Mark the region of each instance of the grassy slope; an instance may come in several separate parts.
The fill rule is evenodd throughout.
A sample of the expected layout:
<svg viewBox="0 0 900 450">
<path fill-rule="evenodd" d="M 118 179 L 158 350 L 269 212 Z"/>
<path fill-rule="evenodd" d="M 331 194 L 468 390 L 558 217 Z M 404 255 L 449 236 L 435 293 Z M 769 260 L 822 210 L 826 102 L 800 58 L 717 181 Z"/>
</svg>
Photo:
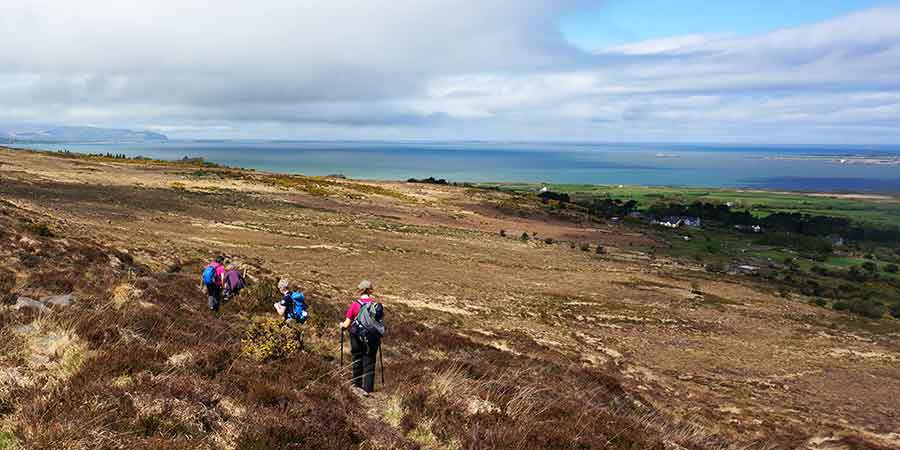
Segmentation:
<svg viewBox="0 0 900 450">
<path fill-rule="evenodd" d="M 697 450 L 718 448 L 718 440 L 689 430 L 639 402 L 641 396 L 625 392 L 613 373 L 586 369 L 565 361 L 536 360 L 481 344 L 454 333 L 452 327 L 434 328 L 421 323 L 421 312 L 398 305 L 391 309 L 390 380 L 406 380 L 374 401 L 365 402 L 351 394 L 336 355 L 338 336 L 332 322 L 323 319 L 340 316 L 340 294 L 327 283 L 308 281 L 307 290 L 315 299 L 314 320 L 305 326 L 304 350 L 273 361 L 257 361 L 243 352 L 245 331 L 256 318 L 270 316 L 273 282 L 265 265 L 253 268 L 258 282 L 219 317 L 212 317 L 200 300 L 196 279 L 208 254 L 179 254 L 180 263 L 163 271 L 135 261 L 130 255 L 62 226 L 34 227 L 47 218 L 3 201 L 0 205 L 0 236 L 4 265 L 18 277 L 15 290 L 2 292 L 4 303 L 19 293 L 37 298 L 48 293 L 75 292 L 76 305 L 44 317 L 0 306 L 0 430 L 8 443 L 11 432 L 30 449 L 190 449 L 199 448 L 260 449 L 363 449 L 552 448 L 665 449 L 669 442 Z M 175 190 L 156 194 L 171 201 L 183 195 Z"/>
<path fill-rule="evenodd" d="M 3 263 L 19 274 L 18 288 L 29 292 L 74 290 L 80 300 L 66 315 L 54 314 L 35 331 L 20 335 L 9 330 L 33 322 L 34 316 L 1 309 L 0 369 L 20 369 L 32 383 L 5 385 L 0 390 L 0 431 L 11 430 L 30 448 L 317 448 L 539 449 L 552 448 L 665 449 L 673 448 L 716 449 L 725 445 L 703 429 L 668 418 L 639 393 L 625 391 L 615 368 L 586 368 L 565 358 L 535 358 L 528 352 L 539 345 L 514 329 L 507 336 L 521 355 L 480 343 L 454 332 L 455 315 L 434 313 L 424 319 L 420 310 L 401 305 L 392 305 L 388 387 L 376 401 L 362 400 L 351 395 L 336 357 L 338 336 L 332 323 L 314 321 L 307 326 L 305 350 L 280 360 L 261 362 L 245 357 L 240 339 L 254 318 L 270 314 L 272 297 L 270 279 L 227 308 L 222 320 L 210 319 L 196 290 L 196 276 L 208 254 L 180 253 L 178 271 L 155 268 L 134 261 L 120 251 L 55 226 L 56 236 L 43 236 L 27 224 L 39 218 L 10 204 L 1 205 Z M 29 362 L 35 351 L 30 345 L 62 330 L 71 335 L 80 356 L 67 368 Z M 323 279 L 304 280 L 314 302 L 314 317 L 339 317 L 343 295 Z M 198 193 L 158 191 L 154 193 L 174 209 L 180 203 L 205 201 Z M 261 263 L 254 271 L 264 280 L 273 268 Z M 804 439 L 793 435 L 782 442 L 784 447 Z M 307 191 L 309 184 L 289 182 L 291 188 Z M 124 261 L 121 266 L 110 265 L 111 256 Z M 121 296 L 132 288 L 141 294 Z"/>
</svg>

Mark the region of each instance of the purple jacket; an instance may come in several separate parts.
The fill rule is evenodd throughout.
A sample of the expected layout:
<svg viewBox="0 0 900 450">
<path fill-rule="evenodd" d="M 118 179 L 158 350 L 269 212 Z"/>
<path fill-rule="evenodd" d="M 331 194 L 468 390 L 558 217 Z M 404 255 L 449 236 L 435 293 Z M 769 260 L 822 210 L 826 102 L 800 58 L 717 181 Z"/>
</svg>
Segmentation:
<svg viewBox="0 0 900 450">
<path fill-rule="evenodd" d="M 237 291 L 244 288 L 245 285 L 242 274 L 237 270 L 231 270 L 226 272 L 225 273 L 225 286 L 232 291 Z"/>
</svg>

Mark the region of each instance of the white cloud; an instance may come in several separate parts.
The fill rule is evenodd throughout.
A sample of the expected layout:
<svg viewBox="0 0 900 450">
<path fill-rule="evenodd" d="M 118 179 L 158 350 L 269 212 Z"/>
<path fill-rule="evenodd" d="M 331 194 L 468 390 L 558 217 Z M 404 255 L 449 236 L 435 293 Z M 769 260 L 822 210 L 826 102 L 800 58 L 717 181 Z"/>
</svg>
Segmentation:
<svg viewBox="0 0 900 450">
<path fill-rule="evenodd" d="M 848 140 L 888 142 L 899 138 L 900 104 L 900 8 L 874 9 L 821 23 L 754 36 L 694 34 L 629 44 L 586 54 L 563 41 L 553 22 L 565 9 L 580 6 L 582 0 L 488 0 L 476 3 L 462 0 L 337 0 L 326 2 L 275 0 L 98 1 L 20 0 L 3 6 L 0 26 L 0 124 L 49 123 L 144 126 L 182 136 L 223 134 L 280 137 L 314 137 L 509 138 L 600 140 L 772 139 L 790 142 L 829 135 Z"/>
</svg>

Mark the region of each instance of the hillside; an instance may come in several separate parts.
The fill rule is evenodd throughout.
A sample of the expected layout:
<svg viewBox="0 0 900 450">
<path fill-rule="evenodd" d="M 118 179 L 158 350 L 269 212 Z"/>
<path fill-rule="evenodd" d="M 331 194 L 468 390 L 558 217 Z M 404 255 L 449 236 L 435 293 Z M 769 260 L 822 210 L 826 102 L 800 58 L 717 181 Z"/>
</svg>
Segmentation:
<svg viewBox="0 0 900 450">
<path fill-rule="evenodd" d="M 551 212 L 530 196 L 463 187 L 290 176 L 197 165 L 0 150 L 0 301 L 0 448 L 59 449 L 169 448 L 428 449 L 900 449 L 900 325 L 895 319 L 869 320 L 818 307 L 800 293 L 785 293 L 759 279 L 704 271 L 703 265 L 648 253 L 661 244 L 658 235 L 628 224 L 590 220 L 576 211 Z M 338 323 L 359 279 L 371 278 L 387 311 L 389 331 L 384 343 L 385 384 L 369 399 L 353 395 L 340 361 Z M 313 318 L 302 328 L 303 349 L 277 358 L 258 358 L 259 343 L 242 342 L 251 327 L 264 327 L 275 299 L 274 281 L 284 275 L 304 285 Z M 220 252 L 241 263 L 254 284 L 217 316 L 207 311 L 197 282 L 204 263 Z"/>
</svg>

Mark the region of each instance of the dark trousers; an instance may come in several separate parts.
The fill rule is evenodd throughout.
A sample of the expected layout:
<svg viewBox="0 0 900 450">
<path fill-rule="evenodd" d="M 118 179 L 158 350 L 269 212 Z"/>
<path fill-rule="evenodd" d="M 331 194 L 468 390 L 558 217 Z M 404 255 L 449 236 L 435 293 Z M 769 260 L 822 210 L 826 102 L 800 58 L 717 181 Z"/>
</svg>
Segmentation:
<svg viewBox="0 0 900 450">
<path fill-rule="evenodd" d="M 225 287 L 222 291 L 222 303 L 227 303 L 239 294 L 241 288 L 236 289 L 232 289 Z"/>
<path fill-rule="evenodd" d="M 208 296 L 208 306 L 210 310 L 218 312 L 222 297 L 222 291 L 221 287 L 214 283 L 206 284 L 206 288 Z"/>
<path fill-rule="evenodd" d="M 377 356 L 380 345 L 380 338 L 376 337 L 372 337 L 368 339 L 368 343 L 362 341 L 355 336 L 351 334 L 350 339 L 352 359 L 352 381 L 355 386 L 361 388 L 365 391 L 370 393 L 374 391 L 375 383 L 375 373 Z"/>
</svg>

